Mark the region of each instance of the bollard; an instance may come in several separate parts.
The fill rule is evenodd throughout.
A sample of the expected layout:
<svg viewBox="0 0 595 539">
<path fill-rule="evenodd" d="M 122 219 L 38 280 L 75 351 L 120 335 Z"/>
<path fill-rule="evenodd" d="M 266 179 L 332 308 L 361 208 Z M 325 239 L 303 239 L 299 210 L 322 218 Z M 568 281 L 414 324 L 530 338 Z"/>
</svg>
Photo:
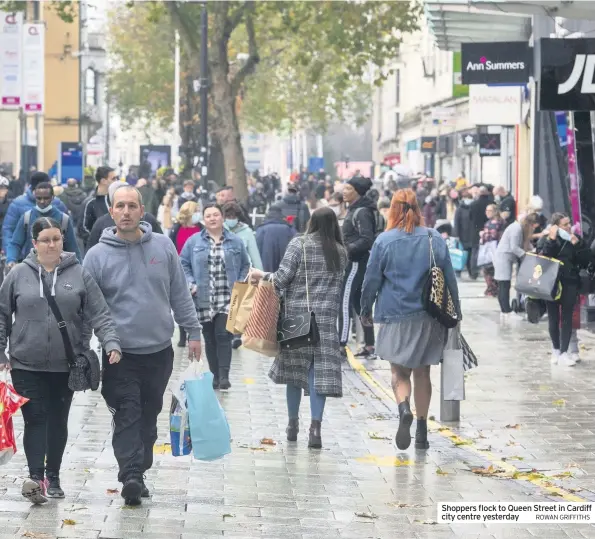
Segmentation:
<svg viewBox="0 0 595 539">
<path fill-rule="evenodd" d="M 444 382 L 443 384 L 444 376 L 444 370 L 441 366 L 440 385 L 440 422 L 456 422 L 460 420 L 460 401 L 446 401 L 443 399 L 444 391 Z"/>
</svg>

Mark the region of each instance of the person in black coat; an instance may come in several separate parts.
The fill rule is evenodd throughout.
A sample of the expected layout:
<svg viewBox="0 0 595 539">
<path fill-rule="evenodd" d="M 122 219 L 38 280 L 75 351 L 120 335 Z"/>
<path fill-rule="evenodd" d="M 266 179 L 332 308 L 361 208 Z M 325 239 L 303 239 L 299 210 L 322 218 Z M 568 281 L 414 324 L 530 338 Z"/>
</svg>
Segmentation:
<svg viewBox="0 0 595 539">
<path fill-rule="evenodd" d="M 298 186 L 290 183 L 287 188 L 287 194 L 285 195 L 280 203 L 281 210 L 284 218 L 293 217 L 293 222 L 297 232 L 304 232 L 307 224 L 310 218 L 310 212 L 307 205 L 300 198 L 298 194 Z"/>
<path fill-rule="evenodd" d="M 467 190 L 461 191 L 460 203 L 455 213 L 454 220 L 454 236 L 458 238 L 463 249 L 468 253 L 467 264 L 467 269 L 470 276 L 475 275 L 471 265 L 472 255 L 472 251 L 474 243 L 474 236 L 475 228 L 471 220 L 471 205 L 473 201 L 471 194 Z"/>
<path fill-rule="evenodd" d="M 572 233 L 570 219 L 565 213 L 554 213 L 551 218 L 551 226 L 548 234 L 540 239 L 537 245 L 537 252 L 547 257 L 555 258 L 561 262 L 558 276 L 562 286 L 560 299 L 546 302 L 547 307 L 549 331 L 552 344 L 552 364 L 559 364 L 565 366 L 574 366 L 577 361 L 568 354 L 568 352 L 572 331 L 572 322 L 573 312 L 578 298 L 581 281 L 579 272 L 590 264 L 592 257 L 591 252 L 582 238 Z"/>
<path fill-rule="evenodd" d="M 479 197 L 470 204 L 470 217 L 472 225 L 472 245 L 470 266 L 471 270 L 470 277 L 475 280 L 478 276 L 477 259 L 479 249 L 480 237 L 480 233 L 483 229 L 488 219 L 486 215 L 486 210 L 488 206 L 494 202 L 494 198 L 485 185 L 479 188 Z"/>
<path fill-rule="evenodd" d="M 256 238 L 258 249 L 260 253 L 264 272 L 276 272 L 279 268 L 282 259 L 285 253 L 287 246 L 296 234 L 296 230 L 284 219 L 281 205 L 278 203 L 271 206 L 262 225 L 259 226 L 256 231 Z"/>
</svg>

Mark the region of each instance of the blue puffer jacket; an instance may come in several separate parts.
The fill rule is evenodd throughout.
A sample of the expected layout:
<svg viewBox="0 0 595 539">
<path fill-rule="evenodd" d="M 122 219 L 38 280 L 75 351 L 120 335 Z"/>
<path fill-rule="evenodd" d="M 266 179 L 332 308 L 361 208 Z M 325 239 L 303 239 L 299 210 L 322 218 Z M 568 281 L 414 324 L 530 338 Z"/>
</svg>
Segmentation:
<svg viewBox="0 0 595 539">
<path fill-rule="evenodd" d="M 10 243 L 15 229 L 20 218 L 29 210 L 34 208 L 36 204 L 34 195 L 29 187 L 24 194 L 17 197 L 9 206 L 4 219 L 2 229 L 2 244 L 5 250 Z M 69 211 L 59 198 L 54 198 L 52 205 L 63 213 L 69 214 Z"/>
<path fill-rule="evenodd" d="M 206 229 L 188 238 L 180 255 L 181 262 L 188 284 L 197 284 L 197 293 L 194 299 L 197 308 L 208 308 L 210 304 L 210 279 L 208 261 L 211 245 Z M 231 289 L 236 281 L 241 281 L 245 279 L 250 268 L 250 262 L 243 239 L 225 229 L 223 229 L 223 245 L 225 266 L 229 288 Z"/>
</svg>

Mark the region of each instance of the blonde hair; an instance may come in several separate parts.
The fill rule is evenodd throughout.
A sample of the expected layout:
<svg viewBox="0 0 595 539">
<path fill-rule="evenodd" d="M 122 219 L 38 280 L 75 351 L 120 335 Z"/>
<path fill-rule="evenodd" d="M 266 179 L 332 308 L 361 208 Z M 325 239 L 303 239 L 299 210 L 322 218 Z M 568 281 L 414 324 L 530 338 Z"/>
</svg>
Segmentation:
<svg viewBox="0 0 595 539">
<path fill-rule="evenodd" d="M 192 215 L 197 212 L 198 204 L 193 201 L 186 201 L 181 207 L 177 215 L 177 219 L 179 223 L 183 226 L 192 226 Z"/>
</svg>

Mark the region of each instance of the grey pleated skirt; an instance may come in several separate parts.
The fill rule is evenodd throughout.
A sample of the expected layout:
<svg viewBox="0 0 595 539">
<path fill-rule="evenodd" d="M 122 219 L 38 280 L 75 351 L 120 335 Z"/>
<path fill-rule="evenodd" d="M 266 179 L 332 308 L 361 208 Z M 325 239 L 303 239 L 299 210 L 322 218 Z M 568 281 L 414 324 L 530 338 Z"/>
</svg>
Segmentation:
<svg viewBox="0 0 595 539">
<path fill-rule="evenodd" d="M 438 365 L 443 357 L 443 353 L 447 340 L 447 329 L 423 311 L 395 323 L 381 324 L 377 335 L 376 352 L 379 357 L 393 364 L 412 369 L 430 365 Z"/>
</svg>

